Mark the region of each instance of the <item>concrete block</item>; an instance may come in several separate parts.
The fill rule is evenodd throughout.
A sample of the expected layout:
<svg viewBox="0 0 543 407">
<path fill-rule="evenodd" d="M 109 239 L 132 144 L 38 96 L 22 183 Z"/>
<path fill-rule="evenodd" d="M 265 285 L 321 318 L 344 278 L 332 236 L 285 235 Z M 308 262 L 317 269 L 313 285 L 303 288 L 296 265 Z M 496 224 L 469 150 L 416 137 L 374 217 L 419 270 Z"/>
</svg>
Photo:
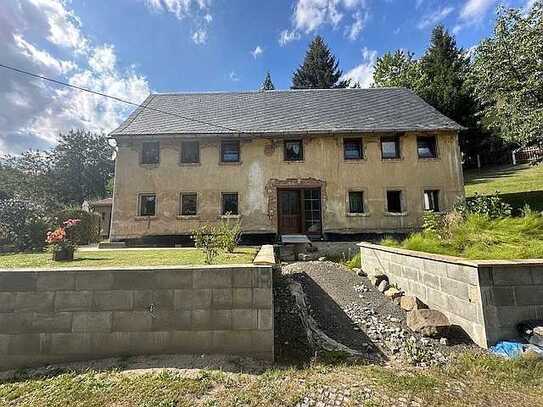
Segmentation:
<svg viewBox="0 0 543 407">
<path fill-rule="evenodd" d="M 109 290 L 105 291 L 95 291 L 93 298 L 93 309 L 97 311 L 116 311 L 131 310 L 133 306 L 133 291 L 121 290 Z"/>
<path fill-rule="evenodd" d="M 0 313 L 0 332 L 3 334 L 19 334 L 30 333 L 34 331 L 32 329 L 34 317 L 34 313 L 30 312 L 23 313 Z"/>
<path fill-rule="evenodd" d="M 186 289 L 184 290 L 175 290 L 175 309 L 178 310 L 205 309 L 211 308 L 212 294 L 212 289 Z"/>
<path fill-rule="evenodd" d="M 212 347 L 215 352 L 220 353 L 233 353 L 244 354 L 251 353 L 252 349 L 252 331 L 237 331 L 226 330 L 222 331 L 213 331 L 213 342 Z"/>
<path fill-rule="evenodd" d="M 418 275 L 418 271 L 417 269 L 405 266 L 403 269 L 402 277 L 408 279 L 412 281 L 418 281 L 419 279 Z"/>
<path fill-rule="evenodd" d="M 254 287 L 261 288 L 272 288 L 272 267 L 256 267 L 254 270 Z"/>
<path fill-rule="evenodd" d="M 493 280 L 492 272 L 492 268 L 491 267 L 487 267 L 479 266 L 478 271 L 478 277 L 479 283 L 478 285 L 482 287 L 488 287 L 494 285 Z"/>
<path fill-rule="evenodd" d="M 151 305 L 155 308 L 162 310 L 174 310 L 174 290 L 168 290 L 164 289 L 162 290 L 140 290 L 134 291 L 134 300 L 133 309 L 138 310 L 147 310 Z"/>
<path fill-rule="evenodd" d="M 232 310 L 212 310 L 210 316 L 211 314 L 210 323 L 210 328 L 214 330 L 227 330 L 231 329 L 232 325 Z"/>
<path fill-rule="evenodd" d="M 441 287 L 444 292 L 450 295 L 467 301 L 469 298 L 469 288 L 468 290 L 469 285 L 467 283 L 460 281 L 447 278 L 443 278 L 441 281 Z"/>
<path fill-rule="evenodd" d="M 447 277 L 447 263 L 442 262 L 433 260 L 424 259 L 423 264 L 423 268 L 424 272 L 437 276 L 442 277 Z"/>
<path fill-rule="evenodd" d="M 60 354 L 64 355 L 67 354 L 92 355 L 92 345 L 91 336 L 86 333 L 54 333 L 50 335 L 50 346 L 48 350 L 51 354 Z"/>
<path fill-rule="evenodd" d="M 273 317 L 274 319 L 273 310 L 271 309 L 258 309 L 258 321 L 257 328 L 260 330 L 271 330 L 273 327 Z"/>
<path fill-rule="evenodd" d="M 255 308 L 272 308 L 272 290 L 263 288 L 253 288 L 253 300 Z"/>
<path fill-rule="evenodd" d="M 232 286 L 239 288 L 251 288 L 253 285 L 253 276 L 254 272 L 252 268 L 237 268 L 232 271 Z"/>
<path fill-rule="evenodd" d="M 10 335 L 9 337 L 7 353 L 10 355 L 23 354 L 27 355 L 30 354 L 39 354 L 42 349 L 42 342 L 44 338 L 38 333 L 29 333 L 25 334 Z"/>
<path fill-rule="evenodd" d="M 478 323 L 483 323 L 478 318 L 479 316 L 477 312 L 478 305 L 473 304 L 462 300 L 452 296 L 448 296 L 448 310 L 450 313 L 458 315 L 467 320 Z"/>
<path fill-rule="evenodd" d="M 114 272 L 108 271 L 98 271 L 86 272 L 82 271 L 75 274 L 75 285 L 76 289 L 81 290 L 110 290 L 113 286 L 113 279 Z"/>
<path fill-rule="evenodd" d="M 27 312 L 31 311 L 40 312 L 52 312 L 54 303 L 55 296 L 55 292 L 19 292 L 16 294 L 15 305 L 15 312 Z"/>
<path fill-rule="evenodd" d="M 0 355 L 7 355 L 8 353 L 8 348 L 10 335 L 0 334 Z M 4 358 L 2 357 L 1 357 L 0 360 Z M 0 366 L 1 368 L 1 364 Z"/>
<path fill-rule="evenodd" d="M 171 341 L 171 336 L 169 332 L 159 331 L 155 332 L 134 332 L 130 333 L 130 349 L 132 352 L 140 354 L 145 353 L 152 353 L 156 354 L 169 353 Z"/>
<path fill-rule="evenodd" d="M 96 332 L 87 334 L 91 337 L 91 348 L 93 355 L 98 355 L 102 356 L 111 355 L 119 356 L 131 354 L 132 353 L 131 342 L 131 332 L 117 332 L 103 333 Z"/>
<path fill-rule="evenodd" d="M 492 301 L 493 305 L 498 306 L 504 306 L 515 305 L 515 296 L 513 287 L 491 287 L 492 297 Z"/>
<path fill-rule="evenodd" d="M 447 264 L 447 277 L 451 279 L 463 282 L 469 284 L 474 285 L 478 285 L 478 269 L 475 267 L 461 265 L 455 264 Z"/>
<path fill-rule="evenodd" d="M 155 287 L 155 272 L 151 270 L 147 271 L 127 271 L 118 271 L 112 272 L 113 276 L 113 283 L 112 288 L 115 289 L 125 290 L 136 289 L 147 289 Z"/>
<path fill-rule="evenodd" d="M 112 331 L 117 332 L 151 331 L 152 327 L 152 317 L 151 313 L 144 311 L 114 311 L 112 319 Z"/>
<path fill-rule="evenodd" d="M 543 265 L 541 266 L 532 266 L 531 269 L 532 280 L 535 284 L 539 284 L 543 285 Z"/>
<path fill-rule="evenodd" d="M 182 353 L 209 353 L 212 351 L 213 337 L 213 331 L 194 331 L 186 330 L 184 331 L 173 331 L 171 334 L 171 348 L 173 352 Z"/>
<path fill-rule="evenodd" d="M 155 276 L 155 287 L 160 288 L 173 289 L 192 288 L 193 284 L 193 271 L 190 269 L 180 269 L 178 270 L 158 270 L 154 272 Z"/>
<path fill-rule="evenodd" d="M 504 306 L 502 307 L 497 307 L 496 311 L 497 313 L 497 327 L 492 328 L 514 327 L 523 320 L 532 319 L 538 319 L 538 312 L 537 306 Z"/>
<path fill-rule="evenodd" d="M 52 272 L 39 272 L 37 278 L 37 290 L 42 291 L 52 291 L 71 290 L 75 289 L 75 273 L 69 272 L 62 272 L 54 271 Z"/>
<path fill-rule="evenodd" d="M 219 309 L 231 309 L 233 301 L 233 291 L 230 287 L 226 289 L 212 289 L 212 308 Z"/>
<path fill-rule="evenodd" d="M 0 313 L 12 312 L 15 310 L 16 298 L 16 293 L 6 292 L 0 292 Z"/>
<path fill-rule="evenodd" d="M 77 333 L 88 332 L 111 332 L 112 326 L 112 312 L 83 312 L 81 313 L 74 313 L 73 316 L 72 331 Z"/>
<path fill-rule="evenodd" d="M 482 302 L 481 287 L 477 286 L 469 285 L 468 288 L 468 298 L 469 302 L 475 303 L 478 304 L 482 304 Z"/>
<path fill-rule="evenodd" d="M 58 312 L 54 313 L 34 313 L 31 326 L 32 332 L 40 333 L 71 332 L 72 328 L 72 312 Z"/>
<path fill-rule="evenodd" d="M 177 311 L 169 310 L 163 310 L 159 309 L 156 313 L 153 314 L 152 323 L 152 330 L 154 331 L 189 330 L 191 327 L 191 310 L 181 310 Z"/>
<path fill-rule="evenodd" d="M 436 305 L 442 308 L 446 308 L 447 306 L 447 296 L 444 292 L 430 288 L 428 288 L 427 291 L 427 304 L 432 308 L 436 306 Z"/>
<path fill-rule="evenodd" d="M 409 293 L 417 296 L 422 301 L 425 303 L 428 303 L 427 298 L 427 288 L 425 285 L 417 283 L 416 281 L 409 281 L 408 288 Z"/>
<path fill-rule="evenodd" d="M 402 258 L 396 258 L 395 261 L 404 265 L 410 268 L 418 270 L 423 270 L 424 268 L 424 259 L 415 257 L 412 257 L 408 255 L 404 255 L 400 257 Z"/>
<path fill-rule="evenodd" d="M 424 272 L 420 272 L 419 275 L 419 281 L 428 286 L 436 289 L 440 289 L 440 278 L 436 275 Z"/>
<path fill-rule="evenodd" d="M 259 330 L 251 332 L 251 348 L 253 352 L 270 352 L 273 356 L 274 340 L 274 336 L 272 330 Z"/>
<path fill-rule="evenodd" d="M 193 330 L 213 330 L 214 328 L 211 322 L 211 310 L 207 309 L 200 310 L 191 310 L 191 325 Z"/>
<path fill-rule="evenodd" d="M 253 288 L 235 288 L 232 290 L 233 294 L 233 299 L 232 308 L 251 308 L 253 303 Z"/>
<path fill-rule="evenodd" d="M 513 285 L 528 285 L 532 284 L 532 280 L 531 271 L 528 266 L 520 267 L 510 266 L 512 267 L 493 267 L 492 272 L 494 285 L 504 285 L 508 286 Z"/>
<path fill-rule="evenodd" d="M 516 301 L 517 305 L 543 305 L 543 286 L 522 286 L 520 287 L 515 287 Z"/>
<path fill-rule="evenodd" d="M 37 272 L 0 272 L 0 291 L 32 291 L 36 290 L 37 284 Z"/>
<path fill-rule="evenodd" d="M 238 330 L 257 329 L 257 309 L 233 309 L 232 312 L 232 330 Z"/>
<path fill-rule="evenodd" d="M 389 268 L 389 273 L 395 276 L 401 276 L 402 274 L 402 266 L 399 264 L 391 262 Z"/>
<path fill-rule="evenodd" d="M 64 311 L 90 311 L 92 306 L 92 301 L 93 295 L 92 291 L 58 291 L 55 296 L 55 312 Z"/>
<path fill-rule="evenodd" d="M 197 269 L 193 271 L 193 288 L 232 288 L 232 270 L 225 268 L 218 269 L 214 268 L 203 268 L 201 269 Z"/>
</svg>

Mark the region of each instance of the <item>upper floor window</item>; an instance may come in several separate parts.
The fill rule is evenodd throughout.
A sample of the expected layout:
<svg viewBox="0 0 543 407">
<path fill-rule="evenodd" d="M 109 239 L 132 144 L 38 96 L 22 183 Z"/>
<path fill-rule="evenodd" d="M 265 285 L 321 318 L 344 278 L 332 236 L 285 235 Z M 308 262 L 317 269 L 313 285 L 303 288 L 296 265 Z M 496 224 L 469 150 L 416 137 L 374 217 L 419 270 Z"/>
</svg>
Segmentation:
<svg viewBox="0 0 543 407">
<path fill-rule="evenodd" d="M 417 152 L 419 158 L 437 158 L 437 144 L 435 136 L 418 136 L 417 139 Z"/>
<path fill-rule="evenodd" d="M 303 161 L 303 140 L 288 140 L 284 142 L 284 161 Z"/>
<path fill-rule="evenodd" d="M 156 194 L 141 194 L 139 197 L 139 216 L 156 216 Z"/>
<path fill-rule="evenodd" d="M 347 139 L 344 139 L 343 143 L 344 149 L 344 160 L 357 160 L 363 158 L 362 139 L 360 138 L 351 138 Z"/>
<path fill-rule="evenodd" d="M 435 212 L 439 212 L 439 191 L 437 190 L 425 190 L 424 193 L 424 210 L 429 211 Z"/>
<path fill-rule="evenodd" d="M 199 141 L 183 141 L 181 144 L 181 163 L 199 163 L 200 159 L 199 148 Z"/>
<path fill-rule="evenodd" d="M 180 213 L 184 216 L 192 216 L 197 215 L 197 193 L 181 193 L 181 208 Z"/>
<path fill-rule="evenodd" d="M 392 213 L 399 213 L 403 212 L 402 207 L 402 191 L 398 190 L 390 190 L 388 191 L 387 192 L 387 212 Z"/>
<path fill-rule="evenodd" d="M 363 192 L 361 191 L 350 191 L 349 194 L 349 213 L 364 213 L 363 196 Z"/>
<path fill-rule="evenodd" d="M 400 140 L 399 136 L 385 136 L 381 138 L 381 150 L 383 159 L 400 159 Z"/>
<path fill-rule="evenodd" d="M 238 194 L 236 193 L 222 193 L 222 215 L 237 215 L 239 214 L 238 203 Z"/>
<path fill-rule="evenodd" d="M 225 140 L 221 142 L 221 162 L 240 162 L 240 140 Z"/>
<path fill-rule="evenodd" d="M 142 142 L 141 164 L 155 164 L 159 163 L 160 150 L 160 146 L 159 142 Z"/>
</svg>

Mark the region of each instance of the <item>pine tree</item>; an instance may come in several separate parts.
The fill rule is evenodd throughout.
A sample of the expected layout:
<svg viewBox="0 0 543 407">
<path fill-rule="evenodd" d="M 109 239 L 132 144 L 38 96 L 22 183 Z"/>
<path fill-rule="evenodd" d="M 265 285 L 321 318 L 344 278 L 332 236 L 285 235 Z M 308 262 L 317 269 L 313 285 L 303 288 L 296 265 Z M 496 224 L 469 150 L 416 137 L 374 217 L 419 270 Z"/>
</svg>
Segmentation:
<svg viewBox="0 0 543 407">
<path fill-rule="evenodd" d="M 261 86 L 260 90 L 262 91 L 275 90 L 275 87 L 272 81 L 271 76 L 269 72 L 267 72 L 266 76 Z"/>
<path fill-rule="evenodd" d="M 442 113 L 462 124 L 467 125 L 472 112 L 473 102 L 464 83 L 469 67 L 469 59 L 461 48 L 457 47 L 454 37 L 441 25 L 437 25 L 433 30 L 430 45 L 420 62 L 426 84 L 421 91 L 421 96 L 430 104 Z"/>
<path fill-rule="evenodd" d="M 312 89 L 345 88 L 350 86 L 350 80 L 340 80 L 343 73 L 338 67 L 339 63 L 326 44 L 322 37 L 316 36 L 311 43 L 305 56 L 303 64 L 294 72 L 292 80 L 292 89 Z"/>
</svg>

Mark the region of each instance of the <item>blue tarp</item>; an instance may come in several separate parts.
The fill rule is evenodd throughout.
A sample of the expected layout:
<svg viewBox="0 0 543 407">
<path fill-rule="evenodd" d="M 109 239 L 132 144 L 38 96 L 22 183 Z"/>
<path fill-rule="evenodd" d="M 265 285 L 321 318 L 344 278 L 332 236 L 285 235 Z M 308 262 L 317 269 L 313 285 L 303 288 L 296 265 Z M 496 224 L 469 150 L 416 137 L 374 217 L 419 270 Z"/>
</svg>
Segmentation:
<svg viewBox="0 0 543 407">
<path fill-rule="evenodd" d="M 521 356 L 523 352 L 524 346 L 522 343 L 509 341 L 501 341 L 494 346 L 490 348 L 490 352 L 502 357 L 509 358 L 515 358 Z"/>
</svg>

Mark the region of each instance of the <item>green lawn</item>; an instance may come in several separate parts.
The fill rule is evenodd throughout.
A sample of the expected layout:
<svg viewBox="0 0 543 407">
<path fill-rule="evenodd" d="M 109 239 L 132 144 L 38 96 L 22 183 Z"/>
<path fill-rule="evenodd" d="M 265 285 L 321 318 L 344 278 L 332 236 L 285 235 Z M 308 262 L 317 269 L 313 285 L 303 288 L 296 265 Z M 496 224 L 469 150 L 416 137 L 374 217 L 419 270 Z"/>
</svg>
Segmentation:
<svg viewBox="0 0 543 407">
<path fill-rule="evenodd" d="M 169 265 L 178 265 L 205 264 L 205 256 L 203 250 L 193 249 L 163 249 L 159 250 L 111 250 L 77 251 L 73 262 L 55 262 L 51 260 L 52 254 L 47 252 L 43 253 L 5 254 L 0 255 L 0 268 L 54 267 L 52 268 L 67 267 L 127 267 Z M 256 249 L 239 247 L 232 253 L 221 252 L 219 256 L 214 259 L 214 264 L 238 264 L 251 263 L 256 254 Z"/>
<path fill-rule="evenodd" d="M 435 406 L 540 406 L 543 399 L 543 361 L 532 359 L 509 361 L 488 356 L 466 354 L 460 356 L 448 366 L 439 368 L 412 369 L 408 367 L 367 365 L 327 364 L 313 363 L 306 368 L 278 367 L 259 373 L 231 373 L 219 370 L 143 372 L 139 374 L 122 371 L 130 368 L 130 358 L 121 361 L 118 368 L 101 371 L 59 372 L 48 377 L 25 377 L 25 372 L 20 372 L 20 376 L 13 380 L 0 382 L 0 405 L 11 406 L 252 406 L 292 406 L 309 396 L 326 392 L 349 391 L 347 406 L 379 406 L 402 405 Z"/>
<path fill-rule="evenodd" d="M 513 166 L 507 166 L 486 168 L 481 170 L 467 170 L 464 172 L 466 197 L 472 196 L 476 193 L 483 195 L 489 195 L 498 192 L 505 194 L 534 191 L 543 191 L 543 165 L 533 167 L 526 165 Z"/>
</svg>

